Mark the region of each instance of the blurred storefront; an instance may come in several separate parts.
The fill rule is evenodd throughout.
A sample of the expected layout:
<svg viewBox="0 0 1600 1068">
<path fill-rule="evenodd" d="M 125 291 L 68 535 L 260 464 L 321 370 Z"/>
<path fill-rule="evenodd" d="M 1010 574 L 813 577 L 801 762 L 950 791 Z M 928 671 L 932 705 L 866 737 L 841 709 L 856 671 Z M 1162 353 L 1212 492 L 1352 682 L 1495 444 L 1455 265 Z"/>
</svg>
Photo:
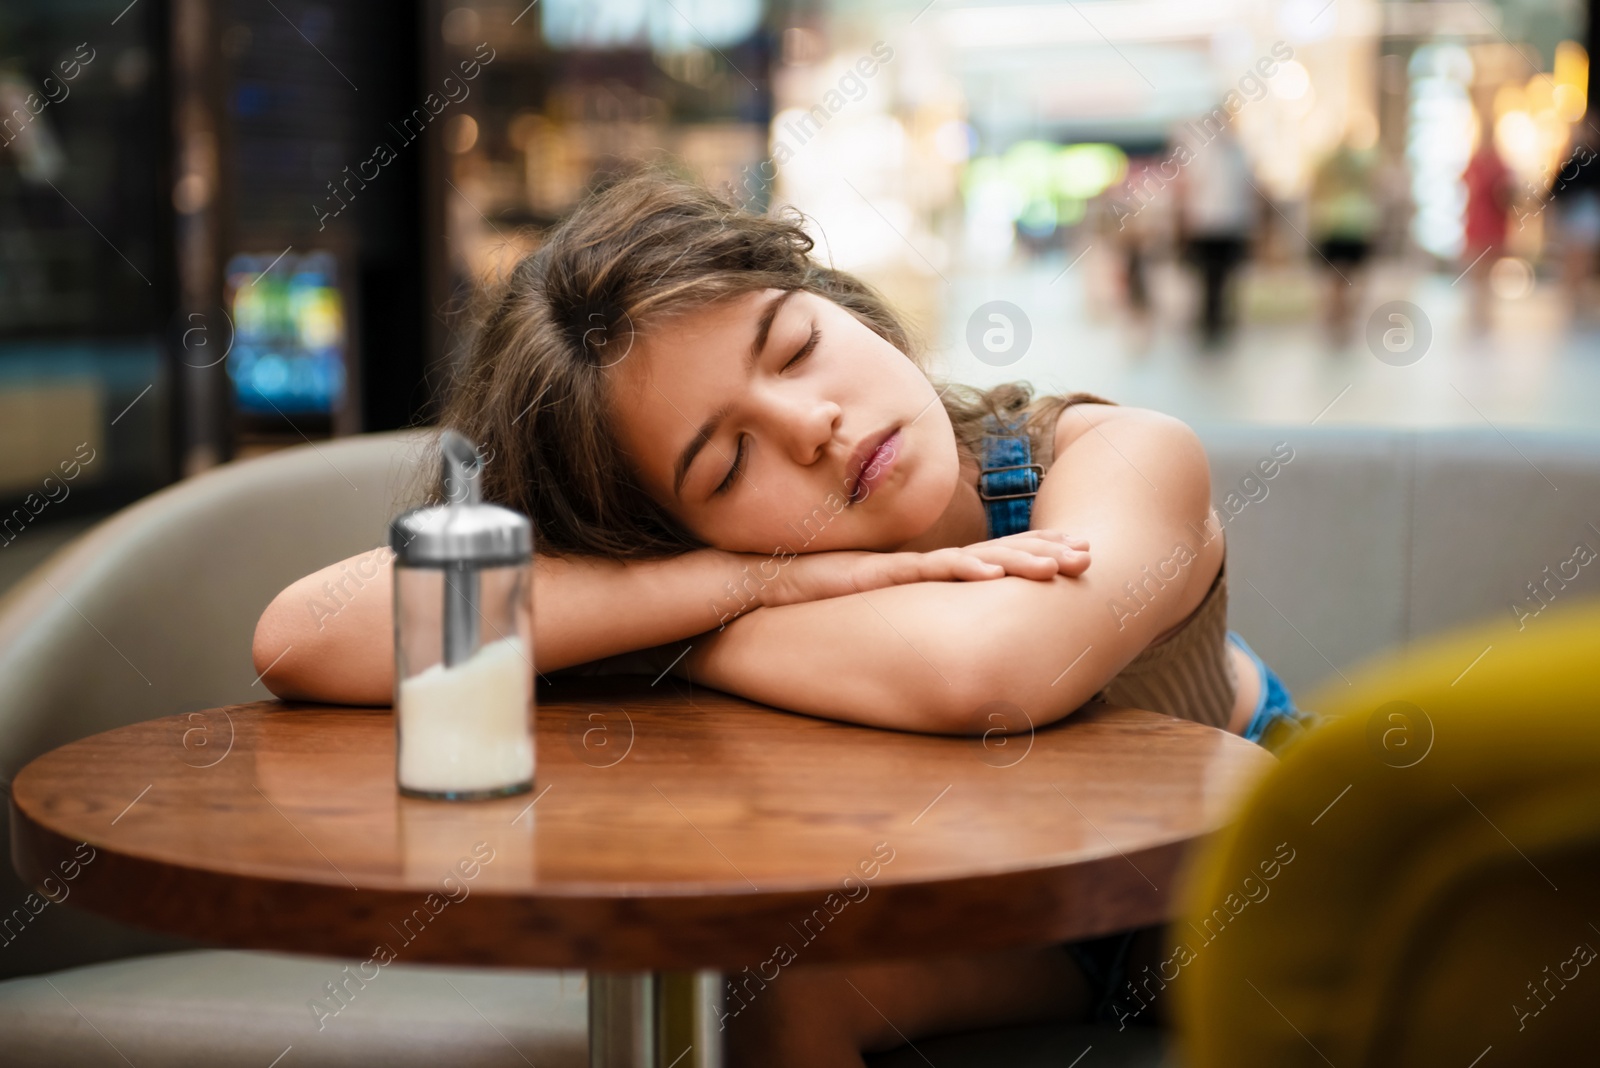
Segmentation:
<svg viewBox="0 0 1600 1068">
<path fill-rule="evenodd" d="M 163 196 L 169 160 L 165 27 L 159 11 L 148 7 L 86 26 L 79 9 L 54 4 L 18 2 L 0 8 L 0 502 L 35 496 L 28 523 L 49 510 L 52 517 L 129 500 L 171 478 L 170 428 L 172 401 L 164 376 L 164 331 L 172 303 L 172 213 Z M 64 483 L 61 462 L 80 462 L 76 477 Z"/>
<path fill-rule="evenodd" d="M 1373 259 L 1450 279 L 1469 267 L 1468 163 L 1490 145 L 1510 176 L 1502 240 L 1480 266 L 1494 300 L 1515 302 L 1579 250 L 1562 195 L 1600 146 L 1584 132 L 1591 78 L 1588 11 L 1558 0 L 1383 2 L 1376 0 L 1103 0 L 1063 5 L 980 0 L 403 0 L 399 3 L 217 0 L 96 0 L 73 5 L 17 0 L 0 11 L 0 494 L 7 514 L 82 444 L 98 458 L 83 467 L 69 508 L 106 508 L 223 459 L 305 440 L 424 421 L 469 332 L 475 291 L 499 277 L 590 189 L 637 164 L 665 161 L 756 207 L 800 209 L 824 259 L 864 275 L 901 306 L 930 347 L 959 354 L 970 306 L 1022 271 L 1046 308 L 1077 286 L 1083 322 L 1161 315 L 1165 279 L 1183 276 L 1202 158 L 1236 145 L 1250 204 L 1239 301 L 1247 323 L 1314 320 L 1327 249 L 1359 229 Z M 989 375 L 962 356 L 945 369 Z"/>
<path fill-rule="evenodd" d="M 1559 4 L 1378 3 L 1373 0 L 1177 3 L 1165 0 L 1082 5 L 936 4 L 920 13 L 894 3 L 835 22 L 866 25 L 820 65 L 838 71 L 874 36 L 891 43 L 896 58 L 860 105 L 819 136 L 817 147 L 783 171 L 779 191 L 817 217 L 821 230 L 856 235 L 842 251 L 848 265 L 870 271 L 892 263 L 911 273 L 993 269 L 1015 257 L 1081 248 L 1099 209 L 1115 223 L 1180 195 L 1184 167 L 1227 126 L 1241 143 L 1267 224 L 1261 253 L 1269 258 L 1306 258 L 1307 202 L 1318 166 L 1342 144 L 1377 155 L 1385 249 L 1453 260 L 1462 252 L 1465 166 L 1486 130 L 1520 182 L 1516 195 L 1524 212 L 1548 196 L 1586 109 L 1588 75 L 1582 11 Z M 869 242 L 876 228 L 852 225 L 871 211 L 887 217 L 904 241 Z M 1520 256 L 1538 258 L 1544 239 L 1530 218 L 1513 247 Z M 793 104 L 821 96 L 817 82 Z M 1140 188 L 1125 184 L 1132 159 Z"/>
<path fill-rule="evenodd" d="M 43 479 L 83 442 L 95 455 L 56 514 L 105 510 L 209 465 L 267 446 L 404 423 L 421 407 L 423 304 L 419 149 L 370 183 L 351 178 L 385 120 L 408 114 L 421 73 L 421 11 L 416 5 L 207 2 L 199 0 L 57 4 L 23 0 L 0 11 L 0 275 L 0 502 L 32 509 Z M 397 397 L 388 390 L 393 369 L 405 383 Z M 317 211 L 359 193 L 360 203 Z"/>
<path fill-rule="evenodd" d="M 592 188 L 643 163 L 676 167 L 717 188 L 738 188 L 764 205 L 767 184 L 755 177 L 766 152 L 768 126 L 772 113 L 772 38 L 769 13 L 759 0 L 620 0 L 541 0 L 537 5 L 471 0 L 449 8 L 441 20 L 442 54 L 446 69 L 479 48 L 495 56 L 479 94 L 444 128 L 441 195 L 446 241 L 433 283 L 440 305 L 451 310 L 441 344 L 456 353 L 471 322 L 473 292 L 495 282 Z"/>
</svg>

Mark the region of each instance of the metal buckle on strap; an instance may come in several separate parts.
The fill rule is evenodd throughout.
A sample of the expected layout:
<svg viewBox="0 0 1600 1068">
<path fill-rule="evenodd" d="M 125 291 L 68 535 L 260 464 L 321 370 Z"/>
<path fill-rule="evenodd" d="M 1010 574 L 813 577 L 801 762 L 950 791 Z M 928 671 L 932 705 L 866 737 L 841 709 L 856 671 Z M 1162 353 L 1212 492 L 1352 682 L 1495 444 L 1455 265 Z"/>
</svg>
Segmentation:
<svg viewBox="0 0 1600 1068">
<path fill-rule="evenodd" d="M 1042 465 L 1031 463 L 989 468 L 984 468 L 980 470 L 979 490 L 980 498 L 985 501 L 992 501 L 1025 498 L 1035 496 L 1037 492 L 1037 483 L 1042 482 L 1044 472 Z M 1011 470 L 1031 470 L 1035 473 L 1036 488 L 1030 491 L 998 495 L 992 495 L 986 492 L 983 481 L 985 476 Z"/>
</svg>

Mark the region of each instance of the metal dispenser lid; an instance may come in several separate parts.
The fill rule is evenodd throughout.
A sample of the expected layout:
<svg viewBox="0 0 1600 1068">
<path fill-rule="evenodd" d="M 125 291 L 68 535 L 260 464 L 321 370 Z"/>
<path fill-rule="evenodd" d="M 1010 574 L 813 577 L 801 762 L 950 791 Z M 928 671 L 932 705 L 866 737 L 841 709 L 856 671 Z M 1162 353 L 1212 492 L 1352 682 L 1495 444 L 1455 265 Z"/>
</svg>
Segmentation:
<svg viewBox="0 0 1600 1068">
<path fill-rule="evenodd" d="M 447 428 L 439 437 L 446 503 L 412 509 L 391 520 L 389 540 L 400 566 L 441 567 L 456 565 L 483 567 L 527 563 L 534 546 L 529 518 L 508 508 L 482 502 L 479 477 L 483 464 L 481 455 L 462 434 Z"/>
</svg>

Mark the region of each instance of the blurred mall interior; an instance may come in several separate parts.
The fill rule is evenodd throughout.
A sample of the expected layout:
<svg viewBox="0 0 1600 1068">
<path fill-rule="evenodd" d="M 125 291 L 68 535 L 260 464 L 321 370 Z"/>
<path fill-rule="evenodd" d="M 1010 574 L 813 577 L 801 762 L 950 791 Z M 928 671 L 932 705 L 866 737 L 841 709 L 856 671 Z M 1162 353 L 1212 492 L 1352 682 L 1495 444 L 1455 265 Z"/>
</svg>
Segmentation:
<svg viewBox="0 0 1600 1068">
<path fill-rule="evenodd" d="M 940 373 L 977 384 L 1016 379 L 1163 409 L 1189 421 L 1560 428 L 1588 424 L 1600 393 L 1600 320 L 1594 274 L 1600 239 L 1600 119 L 1589 115 L 1594 4 L 1573 0 L 1087 0 L 1067 4 L 966 0 L 273 0 L 10 0 L 0 11 L 0 515 L 11 515 L 67 457 L 80 473 L 19 531 L 0 532 L 0 587 L 96 518 L 185 475 L 283 445 L 428 421 L 436 389 L 460 351 L 476 284 L 501 274 L 591 187 L 646 160 L 669 160 L 753 207 L 794 206 L 806 214 L 822 256 L 873 281 L 908 314 Z"/>
</svg>

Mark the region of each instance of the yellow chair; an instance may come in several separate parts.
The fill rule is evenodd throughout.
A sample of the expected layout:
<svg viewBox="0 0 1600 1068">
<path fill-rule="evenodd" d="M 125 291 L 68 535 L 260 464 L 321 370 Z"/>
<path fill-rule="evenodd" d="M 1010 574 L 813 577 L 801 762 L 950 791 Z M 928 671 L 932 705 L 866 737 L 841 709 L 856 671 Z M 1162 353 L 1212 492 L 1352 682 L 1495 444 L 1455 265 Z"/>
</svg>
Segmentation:
<svg viewBox="0 0 1600 1068">
<path fill-rule="evenodd" d="M 1134 979 L 1153 991 L 1172 985 L 1185 1067 L 1446 1065 L 1463 1068 L 1600 1062 L 1600 737 L 1600 600 L 1553 610 L 1511 637 L 1493 622 L 1428 641 L 1304 702 L 1330 718 L 1288 750 L 1233 824 L 1193 864 L 1165 961 Z"/>
</svg>

